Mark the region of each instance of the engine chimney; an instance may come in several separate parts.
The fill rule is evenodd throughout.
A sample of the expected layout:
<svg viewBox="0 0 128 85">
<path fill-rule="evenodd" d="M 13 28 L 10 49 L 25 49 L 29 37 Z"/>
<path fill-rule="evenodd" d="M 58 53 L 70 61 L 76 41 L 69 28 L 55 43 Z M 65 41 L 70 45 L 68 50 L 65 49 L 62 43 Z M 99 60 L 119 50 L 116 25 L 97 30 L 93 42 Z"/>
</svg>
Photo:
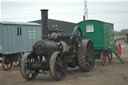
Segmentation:
<svg viewBox="0 0 128 85">
<path fill-rule="evenodd" d="M 41 16 L 42 20 L 41 18 L 42 30 L 42 37 L 43 39 L 47 39 L 48 37 L 48 9 L 42 9 L 41 12 Z"/>
</svg>

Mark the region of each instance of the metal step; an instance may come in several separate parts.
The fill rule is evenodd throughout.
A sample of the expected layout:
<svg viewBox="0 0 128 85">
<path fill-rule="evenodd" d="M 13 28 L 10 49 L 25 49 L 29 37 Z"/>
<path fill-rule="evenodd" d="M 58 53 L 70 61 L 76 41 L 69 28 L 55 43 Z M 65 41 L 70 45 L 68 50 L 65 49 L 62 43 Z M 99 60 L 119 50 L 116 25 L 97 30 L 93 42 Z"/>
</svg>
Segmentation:
<svg viewBox="0 0 128 85">
<path fill-rule="evenodd" d="M 119 57 L 121 56 L 118 56 L 117 52 L 114 50 L 112 50 L 115 55 L 122 65 L 123 64 L 124 64 L 123 60 Z"/>
</svg>

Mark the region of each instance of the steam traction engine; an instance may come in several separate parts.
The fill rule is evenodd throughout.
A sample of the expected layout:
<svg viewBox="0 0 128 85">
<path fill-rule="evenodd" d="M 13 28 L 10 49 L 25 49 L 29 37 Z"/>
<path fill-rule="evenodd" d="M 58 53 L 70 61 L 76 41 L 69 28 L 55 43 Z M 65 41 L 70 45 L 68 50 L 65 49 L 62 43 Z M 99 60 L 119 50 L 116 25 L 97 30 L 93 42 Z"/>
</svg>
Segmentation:
<svg viewBox="0 0 128 85">
<path fill-rule="evenodd" d="M 56 29 L 48 31 L 48 27 L 47 23 L 48 17 L 48 10 L 41 10 L 42 20 L 42 40 L 39 41 L 35 43 L 35 44 L 33 47 L 33 51 L 31 52 L 25 53 L 22 58 L 21 63 L 20 70 L 22 75 L 24 79 L 28 80 L 32 80 L 33 79 L 37 76 L 40 71 L 40 70 L 45 71 L 50 71 L 51 77 L 55 80 L 61 80 L 65 78 L 67 71 L 67 67 L 71 67 L 74 68 L 77 66 L 79 67 L 81 71 L 86 72 L 93 70 L 95 62 L 95 56 L 93 44 L 91 40 L 83 40 L 82 32 L 80 28 L 81 27 L 75 27 L 73 33 L 69 34 L 63 33 Z"/>
</svg>

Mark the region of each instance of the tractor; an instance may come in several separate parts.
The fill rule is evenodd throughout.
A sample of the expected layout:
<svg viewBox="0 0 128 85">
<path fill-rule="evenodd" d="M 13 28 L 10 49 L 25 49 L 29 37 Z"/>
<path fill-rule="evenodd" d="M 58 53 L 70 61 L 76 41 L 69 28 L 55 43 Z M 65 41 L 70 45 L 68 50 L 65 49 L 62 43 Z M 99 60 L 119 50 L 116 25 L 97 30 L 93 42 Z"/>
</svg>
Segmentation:
<svg viewBox="0 0 128 85">
<path fill-rule="evenodd" d="M 29 80 L 35 79 L 38 74 L 38 73 L 48 71 L 50 71 L 50 76 L 51 74 L 52 79 L 57 81 L 59 80 L 63 80 L 66 76 L 68 67 L 75 68 L 77 65 L 81 71 L 84 72 L 89 72 L 93 70 L 95 63 L 95 55 L 94 46 L 91 39 L 84 39 L 81 28 L 79 26 L 75 26 L 73 32 L 69 34 L 61 32 L 63 31 L 56 28 L 50 29 L 48 29 L 48 11 L 47 9 L 43 9 L 42 11 L 41 9 L 42 25 L 42 40 L 40 40 L 34 44 L 33 49 L 31 52 L 28 52 L 24 54 L 21 60 L 20 69 L 21 75 L 22 75 L 24 79 Z"/>
</svg>

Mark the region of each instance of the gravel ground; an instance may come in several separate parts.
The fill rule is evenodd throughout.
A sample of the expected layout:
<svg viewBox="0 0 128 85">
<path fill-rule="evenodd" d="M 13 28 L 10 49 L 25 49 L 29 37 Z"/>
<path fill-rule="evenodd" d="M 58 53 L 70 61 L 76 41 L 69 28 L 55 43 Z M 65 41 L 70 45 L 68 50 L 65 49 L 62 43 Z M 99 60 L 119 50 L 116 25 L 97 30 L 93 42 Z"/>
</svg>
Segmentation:
<svg viewBox="0 0 128 85">
<path fill-rule="evenodd" d="M 97 61 L 94 70 L 91 72 L 80 72 L 79 69 L 75 68 L 76 69 L 70 69 L 69 68 L 68 73 L 65 79 L 61 81 L 53 81 L 48 71 L 47 74 L 42 74 L 40 73 L 35 80 L 29 81 L 24 80 L 21 75 L 18 67 L 13 69 L 9 71 L 3 71 L 1 67 L 0 68 L 0 85 L 128 85 L 128 45 L 125 44 L 123 47 L 122 52 L 122 58 L 125 63 L 126 64 L 120 64 L 120 63 L 114 56 L 113 63 L 111 64 L 107 64 L 106 66 L 102 66 L 100 61 Z"/>
</svg>

